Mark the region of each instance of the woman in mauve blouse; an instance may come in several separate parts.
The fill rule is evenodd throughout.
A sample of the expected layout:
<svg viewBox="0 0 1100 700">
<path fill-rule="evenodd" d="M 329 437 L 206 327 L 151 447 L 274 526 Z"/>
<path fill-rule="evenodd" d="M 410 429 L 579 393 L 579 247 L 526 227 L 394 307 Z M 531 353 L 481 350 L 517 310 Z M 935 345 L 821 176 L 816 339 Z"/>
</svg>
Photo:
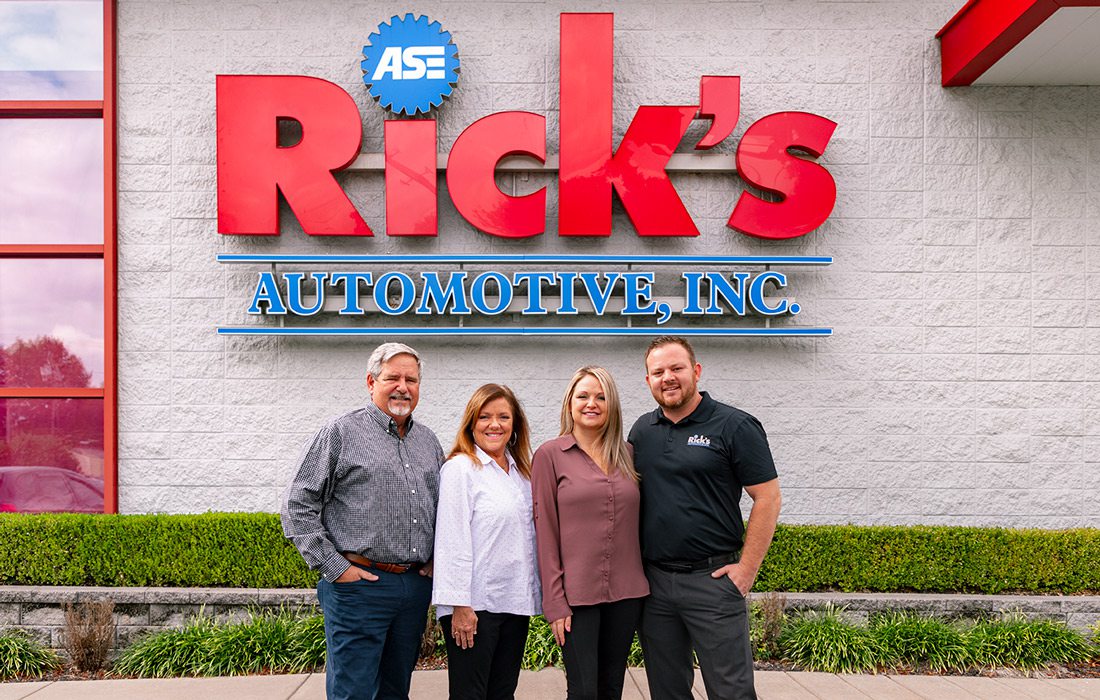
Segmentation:
<svg viewBox="0 0 1100 700">
<path fill-rule="evenodd" d="M 642 569 L 639 539 L 639 488 L 629 445 L 624 440 L 619 396 L 611 375 L 603 368 L 588 365 L 576 371 L 562 399 L 560 437 L 542 445 L 533 456 L 532 478 L 538 562 L 542 585 L 543 611 L 563 652 L 569 699 L 619 700 L 622 694 L 627 658 L 641 611 L 642 600 L 650 591 Z"/>
</svg>

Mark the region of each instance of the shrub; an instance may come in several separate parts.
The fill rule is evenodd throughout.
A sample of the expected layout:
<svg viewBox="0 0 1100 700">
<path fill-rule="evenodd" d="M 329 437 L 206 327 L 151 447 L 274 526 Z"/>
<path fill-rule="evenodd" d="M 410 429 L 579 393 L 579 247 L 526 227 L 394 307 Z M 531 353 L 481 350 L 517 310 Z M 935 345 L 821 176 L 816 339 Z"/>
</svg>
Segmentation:
<svg viewBox="0 0 1100 700">
<path fill-rule="evenodd" d="M 7 680 L 17 678 L 36 678 L 61 667 L 61 661 L 56 653 L 35 641 L 25 634 L 18 631 L 9 631 L 0 636 L 0 680 Z"/>
<path fill-rule="evenodd" d="M 780 650 L 788 660 L 807 670 L 835 673 L 855 673 L 875 670 L 883 660 L 883 649 L 881 644 L 866 627 L 849 625 L 841 617 L 842 609 L 830 606 L 822 611 L 810 611 L 799 616 L 784 632 L 779 641 Z"/>
<path fill-rule="evenodd" d="M 104 667 L 115 635 L 115 623 L 113 618 L 114 604 L 108 600 L 81 602 L 75 606 L 68 604 L 64 607 L 65 625 L 64 646 L 74 666 L 80 671 L 95 672 Z"/>
<path fill-rule="evenodd" d="M 967 645 L 965 631 L 959 624 L 952 624 L 939 619 L 894 613 L 877 616 L 871 622 L 871 632 L 882 645 L 885 661 L 889 664 L 906 663 L 914 666 L 925 664 L 935 671 L 961 670 L 969 666 L 971 659 L 970 651 Z"/>
<path fill-rule="evenodd" d="M 531 618 L 523 659 L 523 668 L 529 670 L 540 670 L 549 666 L 561 666 L 563 662 L 561 650 L 553 636 L 550 624 L 540 615 Z"/>
<path fill-rule="evenodd" d="M 149 677 L 194 676 L 225 676 L 255 673 L 296 673 L 314 670 L 324 664 L 325 642 L 322 617 L 318 615 L 299 617 L 295 612 L 285 611 L 254 613 L 246 621 L 235 623 L 218 623 L 207 617 L 196 617 L 181 630 L 156 633 L 141 640 L 125 650 L 116 662 L 113 671 L 115 675 Z"/>
<path fill-rule="evenodd" d="M 754 597 L 754 602 L 750 604 L 750 637 L 754 658 L 759 659 L 776 659 L 780 656 L 779 641 L 787 621 L 785 596 L 769 593 Z"/>
<path fill-rule="evenodd" d="M 1061 623 L 1048 620 L 1030 620 L 1019 614 L 1010 614 L 999 620 L 977 622 L 967 636 L 969 650 L 975 663 L 986 667 L 1009 666 L 1024 669 L 1032 669 L 1051 663 L 1070 663 L 1087 661 L 1093 655 L 1093 650 L 1083 636 Z"/>
<path fill-rule="evenodd" d="M 628 666 L 637 667 L 645 667 L 644 656 L 641 644 L 638 635 L 635 634 L 629 651 L 627 660 Z"/>
<path fill-rule="evenodd" d="M 277 515 L 266 513 L 209 513 L 201 515 L 138 515 L 0 514 L 0 584 L 41 585 L 280 587 L 313 587 L 318 579 L 283 535 Z M 758 591 L 811 591 L 818 590 L 961 592 L 999 593 L 1008 591 L 1082 593 L 1100 589 L 1095 563 L 1100 560 L 1100 529 L 1053 531 L 939 527 L 889 527 L 781 525 L 755 584 Z"/>
<path fill-rule="evenodd" d="M 869 591 L 966 592 L 993 594 L 1012 591 L 1082 593 L 1100 590 L 1096 564 L 1100 559 L 1100 529 L 1082 529 L 1057 531 L 925 526 L 785 526 L 777 528 L 775 539 L 760 570 L 755 590 L 802 591 L 826 590 Z"/>
<path fill-rule="evenodd" d="M 145 637 L 125 649 L 113 665 L 113 675 L 158 678 L 197 675 L 197 669 L 201 667 L 207 654 L 206 646 L 216 631 L 216 623 L 210 618 L 200 616 L 193 619 L 182 629 L 156 633 Z"/>
<path fill-rule="evenodd" d="M 0 582 L 5 584 L 34 585 L 288 587 L 313 587 L 318 576 L 309 570 L 296 550 L 283 535 L 277 515 L 265 513 L 211 513 L 203 515 L 158 515 L 0 514 L 0 540 L 6 544 L 0 551 Z"/>
</svg>

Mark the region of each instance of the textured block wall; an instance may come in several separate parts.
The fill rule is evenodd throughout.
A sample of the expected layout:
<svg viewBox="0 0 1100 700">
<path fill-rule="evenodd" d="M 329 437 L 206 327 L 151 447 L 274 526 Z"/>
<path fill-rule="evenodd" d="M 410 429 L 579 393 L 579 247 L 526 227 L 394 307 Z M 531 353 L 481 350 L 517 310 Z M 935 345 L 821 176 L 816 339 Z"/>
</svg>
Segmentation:
<svg viewBox="0 0 1100 700">
<path fill-rule="evenodd" d="M 119 0 L 119 487 L 121 511 L 275 510 L 301 444 L 324 419 L 367 400 L 362 379 L 372 340 L 222 338 L 214 327 L 243 322 L 258 268 L 217 264 L 217 253 L 551 253 L 832 255 L 833 266 L 791 273 L 792 291 L 805 310 L 796 323 L 835 328 L 830 339 L 699 340 L 704 389 L 759 416 L 768 431 L 783 482 L 785 522 L 961 524 L 1052 527 L 1100 525 L 1100 87 L 940 88 L 937 32 L 963 1 L 563 2 L 245 2 Z M 549 182 L 548 232 L 533 241 L 507 241 L 476 232 L 459 218 L 440 184 L 440 234 L 435 240 L 386 239 L 381 174 L 341 175 L 341 182 L 376 234 L 372 239 L 317 240 L 304 236 L 287 209 L 280 238 L 220 237 L 215 226 L 215 74 L 310 74 L 342 85 L 361 106 L 365 151 L 380 152 L 383 116 L 361 83 L 358 52 L 377 23 L 410 10 L 427 13 L 453 33 L 462 61 L 461 84 L 438 117 L 442 152 L 468 124 L 494 111 L 524 109 L 548 116 L 548 151 L 557 152 L 558 16 L 561 11 L 615 11 L 616 139 L 640 104 L 696 104 L 701 74 L 742 76 L 742 118 L 724 150 L 759 116 L 785 110 L 810 110 L 840 123 L 822 161 L 837 180 L 839 199 L 829 222 L 812 234 L 787 242 L 757 242 L 724 226 L 742 185 L 732 174 L 677 174 L 672 178 L 702 234 L 694 240 L 640 240 L 618 207 L 614 234 L 606 240 L 560 240 L 554 232 L 556 192 L 550 178 L 501 182 L 522 191 Z M 642 339 L 513 339 L 418 340 L 427 364 L 418 419 L 435 428 L 448 448 L 465 398 L 483 381 L 507 382 L 522 398 L 540 441 L 555 436 L 560 393 L 575 366 L 605 364 L 620 381 L 627 423 L 654 405 L 642 380 Z"/>
</svg>

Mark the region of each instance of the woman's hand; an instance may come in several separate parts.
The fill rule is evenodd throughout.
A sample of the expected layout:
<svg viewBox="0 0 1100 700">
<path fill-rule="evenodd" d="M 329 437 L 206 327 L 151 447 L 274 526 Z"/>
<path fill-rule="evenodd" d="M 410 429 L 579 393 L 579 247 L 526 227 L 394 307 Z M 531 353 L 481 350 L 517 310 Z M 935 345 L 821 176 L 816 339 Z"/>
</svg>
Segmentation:
<svg viewBox="0 0 1100 700">
<path fill-rule="evenodd" d="M 554 637 L 559 646 L 564 646 L 565 642 L 565 632 L 571 632 L 571 614 L 561 619 L 555 620 L 550 623 Z"/>
<path fill-rule="evenodd" d="M 452 635 L 457 645 L 463 649 L 473 648 L 478 618 L 472 607 L 466 606 L 458 606 L 453 609 L 451 624 Z"/>
</svg>

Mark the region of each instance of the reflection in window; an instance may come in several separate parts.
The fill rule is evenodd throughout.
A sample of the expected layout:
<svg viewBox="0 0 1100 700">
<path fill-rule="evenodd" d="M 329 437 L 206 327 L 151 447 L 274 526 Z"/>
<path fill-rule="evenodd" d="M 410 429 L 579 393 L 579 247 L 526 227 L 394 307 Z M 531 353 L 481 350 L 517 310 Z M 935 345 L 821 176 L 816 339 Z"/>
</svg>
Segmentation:
<svg viewBox="0 0 1100 700">
<path fill-rule="evenodd" d="M 0 163 L 0 244 L 103 244 L 103 125 L 101 119 L 2 119 L 0 123 L 0 142 L 5 150 Z"/>
<path fill-rule="evenodd" d="M 0 261 L 0 386 L 17 387 L 101 387 L 103 383 L 103 260 L 59 260 L 9 259 Z"/>
<path fill-rule="evenodd" d="M 101 399 L 0 399 L 0 512 L 103 512 L 103 403 Z"/>
<path fill-rule="evenodd" d="M 96 1 L 15 1 L 0 2 L 0 100 L 98 100 L 103 98 L 103 3 Z"/>
</svg>

